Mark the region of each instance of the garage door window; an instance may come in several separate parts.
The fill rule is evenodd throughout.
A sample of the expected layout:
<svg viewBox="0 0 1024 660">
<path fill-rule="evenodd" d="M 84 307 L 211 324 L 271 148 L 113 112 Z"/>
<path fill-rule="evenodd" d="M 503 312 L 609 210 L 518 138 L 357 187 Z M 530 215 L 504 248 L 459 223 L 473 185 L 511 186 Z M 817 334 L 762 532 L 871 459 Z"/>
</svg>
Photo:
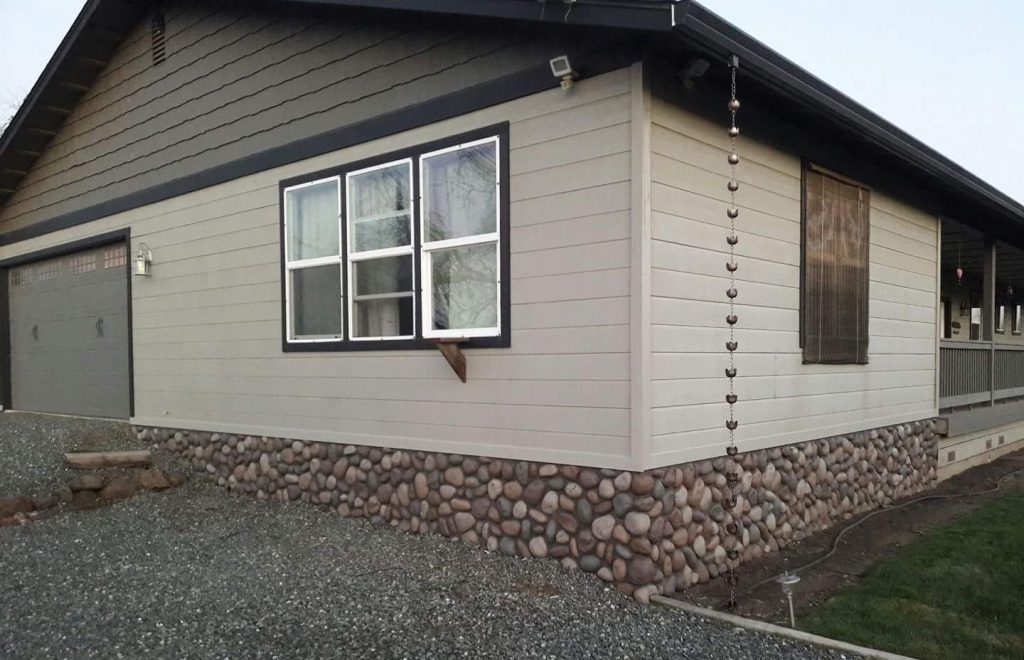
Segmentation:
<svg viewBox="0 0 1024 660">
<path fill-rule="evenodd" d="M 118 245 L 104 249 L 103 255 L 104 263 L 104 268 L 107 269 L 126 266 L 127 260 L 127 248 L 123 245 Z"/>
<path fill-rule="evenodd" d="M 68 273 L 71 275 L 77 275 L 95 271 L 96 269 L 96 253 L 86 253 L 88 254 L 76 255 L 68 258 Z"/>
</svg>

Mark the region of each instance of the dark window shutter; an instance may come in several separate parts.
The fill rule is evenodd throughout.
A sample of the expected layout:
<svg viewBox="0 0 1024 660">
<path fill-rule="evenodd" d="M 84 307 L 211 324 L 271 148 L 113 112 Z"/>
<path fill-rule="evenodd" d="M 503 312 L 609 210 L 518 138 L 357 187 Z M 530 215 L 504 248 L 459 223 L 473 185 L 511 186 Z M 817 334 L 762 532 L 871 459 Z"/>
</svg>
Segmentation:
<svg viewBox="0 0 1024 660">
<path fill-rule="evenodd" d="M 862 187 L 808 168 L 804 176 L 804 197 L 802 303 L 802 326 L 801 331 L 804 359 L 806 363 L 868 363 L 869 191 Z"/>
</svg>

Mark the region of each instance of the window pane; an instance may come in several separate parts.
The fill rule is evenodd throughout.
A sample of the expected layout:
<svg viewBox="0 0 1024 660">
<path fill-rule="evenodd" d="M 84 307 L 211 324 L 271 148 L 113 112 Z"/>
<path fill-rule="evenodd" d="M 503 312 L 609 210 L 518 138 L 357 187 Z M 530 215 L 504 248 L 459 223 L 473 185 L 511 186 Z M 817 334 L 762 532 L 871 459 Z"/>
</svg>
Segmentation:
<svg viewBox="0 0 1024 660">
<path fill-rule="evenodd" d="M 493 328 L 498 325 L 497 291 L 497 246 L 493 244 L 483 244 L 437 251 L 430 253 L 431 262 L 433 315 L 432 326 L 435 330 L 456 329 Z"/>
<path fill-rule="evenodd" d="M 354 300 L 362 296 L 408 292 L 412 292 L 412 255 L 353 262 L 353 280 Z"/>
<path fill-rule="evenodd" d="M 294 261 L 329 256 L 337 256 L 339 252 L 338 188 L 336 181 L 328 181 L 316 185 L 286 192 L 286 220 L 288 228 L 288 261 Z"/>
<path fill-rule="evenodd" d="M 291 306 L 293 335 L 299 337 L 331 336 L 341 336 L 341 317 L 342 303 L 340 275 L 340 264 L 331 265 L 292 270 Z"/>
<path fill-rule="evenodd" d="M 353 337 L 383 337 L 410 336 L 414 335 L 413 297 L 410 295 L 402 298 L 391 298 L 356 301 L 353 306 L 354 317 L 353 324 Z"/>
<path fill-rule="evenodd" d="M 424 201 L 426 234 L 424 241 L 429 242 L 488 233 L 497 232 L 497 188 L 496 143 L 492 142 L 428 157 L 423 159 Z"/>
<path fill-rule="evenodd" d="M 410 219 L 410 169 L 407 162 L 356 175 L 348 178 L 348 198 L 350 237 L 352 244 L 349 248 L 350 252 L 359 252 L 407 245 L 411 244 Z"/>
</svg>

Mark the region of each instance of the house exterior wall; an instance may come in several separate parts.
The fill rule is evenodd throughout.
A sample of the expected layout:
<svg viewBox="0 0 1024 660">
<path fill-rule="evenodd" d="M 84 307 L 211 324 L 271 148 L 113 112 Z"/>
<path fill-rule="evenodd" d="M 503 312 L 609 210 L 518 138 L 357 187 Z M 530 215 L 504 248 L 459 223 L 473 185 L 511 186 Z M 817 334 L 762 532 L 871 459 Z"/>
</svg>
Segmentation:
<svg viewBox="0 0 1024 660">
<path fill-rule="evenodd" d="M 130 226 L 134 248 L 145 242 L 154 256 L 153 277 L 133 281 L 135 418 L 137 424 L 381 446 L 615 467 L 632 467 L 630 423 L 630 256 L 632 161 L 630 120 L 634 74 L 625 69 L 578 82 L 570 94 L 557 89 L 279 168 L 0 248 L 0 260 Z M 280 181 L 506 121 L 510 123 L 512 348 L 468 350 L 469 384 L 461 384 L 438 352 L 424 350 L 344 353 L 282 353 L 278 186 Z"/>
<path fill-rule="evenodd" d="M 936 393 L 938 220 L 874 189 L 870 197 L 870 362 L 866 365 L 803 365 L 799 334 L 801 211 L 801 159 L 744 134 L 740 139 L 738 247 L 737 352 L 738 444 L 742 450 L 776 446 L 935 415 Z M 651 418 L 650 465 L 665 465 L 722 454 L 727 443 L 725 394 L 727 285 L 727 145 L 724 126 L 655 96 L 651 116 Z"/>
<path fill-rule="evenodd" d="M 0 210 L 0 232 L 15 230 L 328 131 L 334 130 L 531 68 L 546 67 L 548 58 L 564 53 L 572 44 L 508 27 L 474 26 L 416 15 L 389 15 L 387 22 L 366 14 L 320 8 L 304 12 L 291 6 L 276 13 L 264 3 L 257 12 L 241 3 L 194 3 L 181 1 L 165 3 L 167 60 L 161 65 L 152 64 L 148 18 L 128 37 L 94 85 L 70 115 L 10 200 Z"/>
</svg>

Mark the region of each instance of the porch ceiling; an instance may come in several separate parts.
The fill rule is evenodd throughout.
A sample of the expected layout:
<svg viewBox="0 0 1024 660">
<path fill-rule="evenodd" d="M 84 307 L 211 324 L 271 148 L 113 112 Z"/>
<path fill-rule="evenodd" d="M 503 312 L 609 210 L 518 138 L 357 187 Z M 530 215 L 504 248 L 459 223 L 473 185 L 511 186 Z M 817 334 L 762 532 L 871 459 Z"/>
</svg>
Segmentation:
<svg viewBox="0 0 1024 660">
<path fill-rule="evenodd" d="M 988 243 L 984 235 L 959 223 L 943 220 L 941 245 L 942 275 L 944 280 L 952 279 L 958 264 L 965 270 L 965 281 L 980 285 Z M 1005 291 L 1008 284 L 1013 284 L 1019 295 L 1024 295 L 1024 252 L 1005 243 L 997 243 L 996 268 L 996 277 L 999 293 Z"/>
</svg>

